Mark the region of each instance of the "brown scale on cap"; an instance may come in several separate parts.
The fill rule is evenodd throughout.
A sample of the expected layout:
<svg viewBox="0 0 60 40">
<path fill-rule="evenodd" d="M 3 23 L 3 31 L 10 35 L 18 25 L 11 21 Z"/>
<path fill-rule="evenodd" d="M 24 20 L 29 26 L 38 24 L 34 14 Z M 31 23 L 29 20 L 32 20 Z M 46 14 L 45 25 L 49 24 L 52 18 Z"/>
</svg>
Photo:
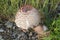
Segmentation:
<svg viewBox="0 0 60 40">
<path fill-rule="evenodd" d="M 32 6 L 30 5 L 25 5 L 21 7 L 21 11 L 24 12 L 30 11 L 32 8 Z"/>
</svg>

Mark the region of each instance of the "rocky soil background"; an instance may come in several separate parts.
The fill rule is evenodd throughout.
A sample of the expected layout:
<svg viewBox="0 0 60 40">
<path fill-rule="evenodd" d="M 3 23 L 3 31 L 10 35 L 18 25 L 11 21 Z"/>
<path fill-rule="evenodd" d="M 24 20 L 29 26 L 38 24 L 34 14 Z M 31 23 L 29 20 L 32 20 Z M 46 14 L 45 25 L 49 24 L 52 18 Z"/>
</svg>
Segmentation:
<svg viewBox="0 0 60 40">
<path fill-rule="evenodd" d="M 17 27 L 14 22 L 7 21 L 1 22 L 0 23 L 0 40 L 38 40 L 37 35 L 38 34 L 33 31 L 29 30 L 29 32 L 23 32 L 21 29 L 17 28 Z"/>
</svg>

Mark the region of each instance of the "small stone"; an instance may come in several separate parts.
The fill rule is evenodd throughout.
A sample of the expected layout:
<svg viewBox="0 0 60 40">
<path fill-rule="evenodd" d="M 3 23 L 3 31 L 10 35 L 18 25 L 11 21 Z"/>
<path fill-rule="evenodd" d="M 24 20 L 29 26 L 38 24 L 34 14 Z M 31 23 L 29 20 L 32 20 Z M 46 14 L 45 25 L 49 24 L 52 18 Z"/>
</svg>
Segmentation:
<svg viewBox="0 0 60 40">
<path fill-rule="evenodd" d="M 35 40 L 35 37 L 32 37 L 32 40 Z"/>
<path fill-rule="evenodd" d="M 15 27 L 17 26 L 13 26 L 13 29 L 17 28 Z"/>
<path fill-rule="evenodd" d="M 12 22 L 7 21 L 5 24 L 7 27 L 8 28 L 12 28 L 13 24 Z"/>
<path fill-rule="evenodd" d="M 0 26 L 2 25 L 1 23 Z"/>
<path fill-rule="evenodd" d="M 30 32 L 29 36 L 32 36 L 32 32 Z"/>
<path fill-rule="evenodd" d="M 4 30 L 2 29 L 0 29 L 0 32 L 4 32 Z"/>
<path fill-rule="evenodd" d="M 4 40 L 5 39 L 0 39 L 0 40 Z"/>
<path fill-rule="evenodd" d="M 0 36 L 0 40 L 2 38 L 1 34 Z"/>
<path fill-rule="evenodd" d="M 0 40 L 4 40 L 1 35 L 0 36 Z"/>
<path fill-rule="evenodd" d="M 48 30 L 47 26 L 43 25 L 43 30 L 46 31 Z"/>
<path fill-rule="evenodd" d="M 0 28 L 1 28 L 3 24 L 0 24 Z"/>
</svg>

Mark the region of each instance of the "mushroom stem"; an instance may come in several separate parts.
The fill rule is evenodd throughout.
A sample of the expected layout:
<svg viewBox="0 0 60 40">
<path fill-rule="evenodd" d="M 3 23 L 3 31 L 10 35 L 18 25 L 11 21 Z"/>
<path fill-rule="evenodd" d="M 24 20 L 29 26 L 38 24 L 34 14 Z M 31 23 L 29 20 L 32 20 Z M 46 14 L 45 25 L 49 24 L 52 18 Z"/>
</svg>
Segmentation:
<svg viewBox="0 0 60 40">
<path fill-rule="evenodd" d="M 40 25 L 32 29 L 34 30 L 34 31 L 41 35 L 45 34 L 44 33 L 43 27 Z"/>
<path fill-rule="evenodd" d="M 49 36 L 50 35 L 50 31 L 45 32 L 47 29 L 47 27 L 43 25 L 40 25 L 32 29 L 38 34 L 38 38 L 39 37 Z"/>
</svg>

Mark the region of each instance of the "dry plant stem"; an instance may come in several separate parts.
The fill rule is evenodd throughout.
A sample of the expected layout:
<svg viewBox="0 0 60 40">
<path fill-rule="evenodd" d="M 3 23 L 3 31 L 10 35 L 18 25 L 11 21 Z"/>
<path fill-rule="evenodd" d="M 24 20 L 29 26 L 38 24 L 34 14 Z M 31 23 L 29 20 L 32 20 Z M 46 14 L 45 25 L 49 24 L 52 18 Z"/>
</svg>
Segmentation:
<svg viewBox="0 0 60 40">
<path fill-rule="evenodd" d="M 21 30 L 24 32 L 28 32 L 28 30 L 24 29 Z"/>
</svg>

